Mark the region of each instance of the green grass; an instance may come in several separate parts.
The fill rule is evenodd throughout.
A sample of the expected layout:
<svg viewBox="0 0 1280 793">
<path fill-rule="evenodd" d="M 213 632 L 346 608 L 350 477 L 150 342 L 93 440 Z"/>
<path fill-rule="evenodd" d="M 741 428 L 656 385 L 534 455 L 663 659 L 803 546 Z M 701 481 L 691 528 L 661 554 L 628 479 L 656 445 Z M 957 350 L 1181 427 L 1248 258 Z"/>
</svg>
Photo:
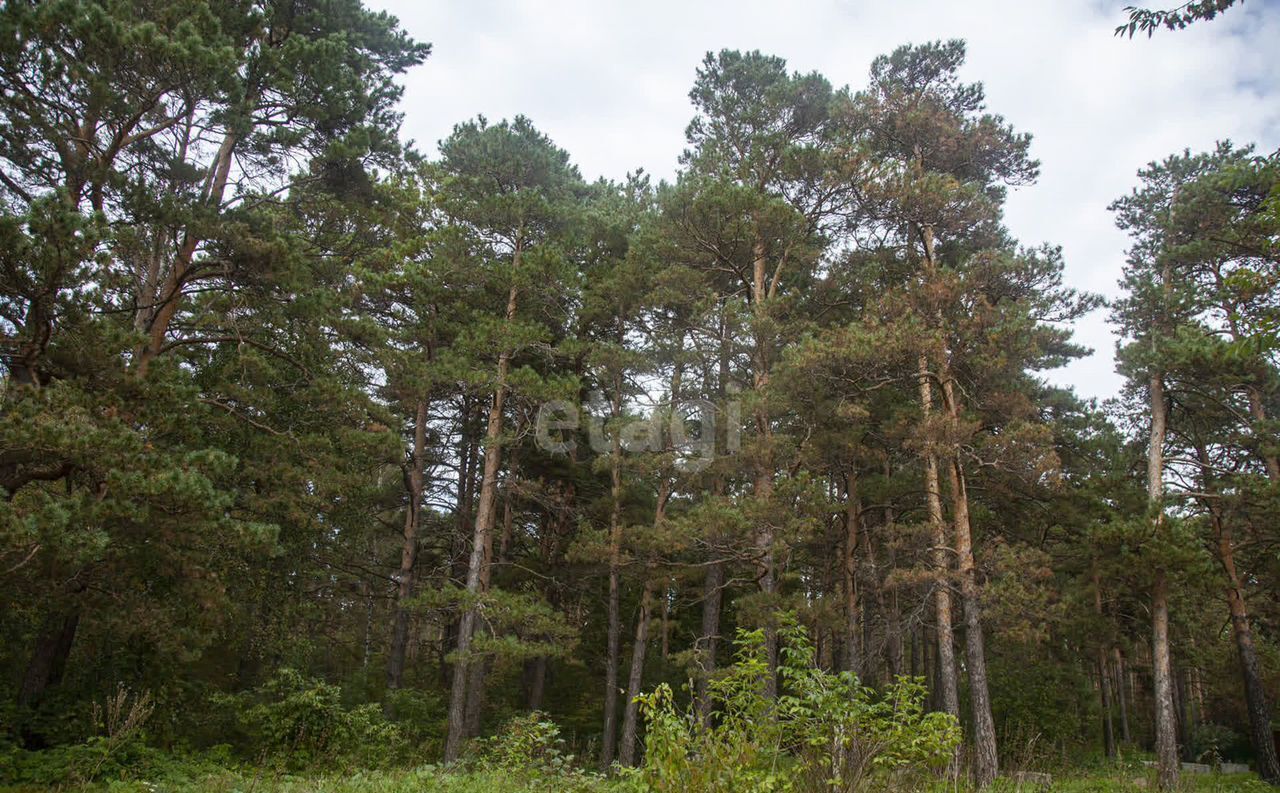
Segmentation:
<svg viewBox="0 0 1280 793">
<path fill-rule="evenodd" d="M 636 780 L 607 780 L 595 774 L 575 773 L 549 775 L 506 770 L 447 770 L 431 764 L 409 769 L 365 770 L 311 774 L 290 774 L 270 769 L 187 767 L 175 762 L 172 768 L 151 778 L 125 778 L 86 784 L 0 786 L 0 793 L 31 793 L 54 790 L 64 793 L 642 793 L 643 789 Z M 1051 790 L 1055 793 L 1136 793 L 1155 790 L 1153 771 L 1138 765 L 1078 773 L 1054 774 Z M 1183 789 L 1189 793 L 1273 793 L 1277 789 L 1267 786 L 1252 775 L 1184 774 Z M 1001 779 L 990 793 L 1039 793 L 1043 788 Z M 967 793 L 968 787 L 939 782 L 927 788 L 928 793 Z M 918 783 L 881 787 L 876 790 L 926 792 Z"/>
<path fill-rule="evenodd" d="M 241 771 L 229 770 L 186 777 L 180 774 L 161 779 L 118 780 L 53 788 L 68 793 L 507 793 L 560 793 L 604 793 L 629 789 L 624 784 L 595 777 L 548 777 L 524 776 L 503 771 L 447 772 L 435 766 L 423 766 L 415 769 L 370 771 L 313 775 L 290 775 L 264 769 Z M 0 793 L 32 793 L 51 790 L 46 786 L 25 786 L 0 787 Z"/>
</svg>

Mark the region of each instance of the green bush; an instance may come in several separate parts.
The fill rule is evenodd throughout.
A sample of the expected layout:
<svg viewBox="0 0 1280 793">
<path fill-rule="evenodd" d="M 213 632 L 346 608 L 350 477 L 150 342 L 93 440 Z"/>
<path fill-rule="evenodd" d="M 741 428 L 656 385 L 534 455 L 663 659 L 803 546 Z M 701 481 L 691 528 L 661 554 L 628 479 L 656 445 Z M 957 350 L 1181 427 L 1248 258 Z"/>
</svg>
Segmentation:
<svg viewBox="0 0 1280 793">
<path fill-rule="evenodd" d="M 0 755 L 0 778 L 22 783 L 49 786 L 87 782 L 126 775 L 135 768 L 148 768 L 159 754 L 145 745 L 144 727 L 152 714 L 154 706 L 149 692 L 134 692 L 119 684 L 115 694 L 100 702 L 93 702 L 88 723 L 88 737 L 81 741 L 40 751 L 26 751 L 11 747 Z"/>
<path fill-rule="evenodd" d="M 340 687 L 312 678 L 307 678 L 294 669 L 282 669 L 260 688 L 246 697 L 253 703 L 244 708 L 246 696 L 238 698 L 243 706 L 238 715 L 241 725 L 261 755 L 281 761 L 289 768 L 317 766 L 323 767 L 341 763 L 365 766 L 381 766 L 405 752 L 406 743 L 399 727 L 385 719 L 379 706 L 366 703 L 349 709 L 343 706 Z"/>
<path fill-rule="evenodd" d="M 587 772 L 575 766 L 574 756 L 565 752 L 559 728 L 542 713 L 536 711 L 509 719 L 494 736 L 478 741 L 480 771 L 503 773 L 509 784 L 520 784 L 530 789 L 545 789 L 551 791 L 584 791 L 597 789 L 604 780 L 600 775 Z"/>
<path fill-rule="evenodd" d="M 815 667 L 814 649 L 805 631 L 792 622 L 781 631 L 780 693 L 775 701 L 766 696 L 769 673 L 762 631 L 739 631 L 735 664 L 709 686 L 715 712 L 709 725 L 691 711 L 677 712 L 670 688 L 664 685 L 640 700 L 647 724 L 645 761 L 640 779 L 654 791 L 838 791 L 842 793 L 865 790 L 905 769 L 942 768 L 950 761 L 961 738 L 958 725 L 950 715 L 924 712 L 924 687 L 919 679 L 901 678 L 878 694 L 848 673 L 833 674 Z"/>
</svg>

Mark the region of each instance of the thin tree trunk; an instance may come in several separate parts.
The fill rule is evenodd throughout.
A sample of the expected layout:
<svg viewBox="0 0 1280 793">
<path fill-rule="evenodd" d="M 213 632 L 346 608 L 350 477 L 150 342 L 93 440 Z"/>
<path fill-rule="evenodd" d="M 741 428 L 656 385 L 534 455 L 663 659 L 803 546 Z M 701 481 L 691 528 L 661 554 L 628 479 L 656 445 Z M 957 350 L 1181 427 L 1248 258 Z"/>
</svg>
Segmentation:
<svg viewBox="0 0 1280 793">
<path fill-rule="evenodd" d="M 621 465 L 621 427 L 613 426 L 610 449 L 611 502 L 610 523 L 608 600 L 607 611 L 607 638 L 603 733 L 600 762 L 601 769 L 606 769 L 613 763 L 616 749 L 617 717 L 621 622 L 620 609 L 621 544 L 622 536 L 621 513 L 622 482 Z M 611 417 L 616 423 L 621 417 L 622 375 L 619 370 L 614 377 Z"/>
<path fill-rule="evenodd" d="M 952 456 L 949 466 L 961 594 L 965 625 L 966 659 L 969 682 L 973 744 L 973 767 L 975 780 L 979 788 L 987 787 L 994 782 L 998 774 L 998 758 L 994 723 L 991 711 L 984 647 L 980 600 L 970 528 L 966 482 L 959 460 Z"/>
<path fill-rule="evenodd" d="M 1104 749 L 1107 758 L 1114 760 L 1118 754 L 1115 736 L 1111 685 L 1106 664 L 1106 656 L 1105 649 L 1098 649 L 1098 669 L 1101 705 L 1103 716 L 1102 720 Z"/>
<path fill-rule="evenodd" d="M 885 645 L 891 680 L 903 672 L 903 629 L 898 586 L 888 586 L 889 578 L 896 568 L 896 554 L 891 539 L 894 535 L 896 518 L 894 509 L 891 503 L 884 507 L 884 524 L 881 532 L 884 539 L 886 563 L 886 573 L 882 576 L 877 572 L 875 579 L 878 602 L 885 619 L 886 630 Z M 883 462 L 883 474 L 887 483 L 891 478 L 893 473 L 890 459 L 887 453 Z M 869 536 L 867 544 L 869 554 L 873 552 L 875 547 L 874 539 Z M 914 631 L 911 636 L 911 653 L 916 651 L 916 639 Z M 872 566 L 878 569 L 878 560 L 871 558 Z"/>
<path fill-rule="evenodd" d="M 668 582 L 669 589 L 664 589 L 664 595 L 662 601 L 661 632 L 661 658 L 665 661 L 670 657 L 670 639 L 672 626 L 671 611 L 671 605 L 674 599 L 678 595 L 678 591 L 672 586 L 673 582 Z"/>
<path fill-rule="evenodd" d="M 1259 662 L 1245 599 L 1244 587 L 1235 564 L 1234 554 L 1235 546 L 1231 528 L 1221 510 L 1210 500 L 1208 508 L 1217 543 L 1218 559 L 1226 578 L 1226 593 L 1233 632 L 1239 658 L 1257 770 L 1260 777 L 1274 785 L 1280 785 L 1280 760 L 1277 755 L 1271 724 L 1271 712 L 1260 670 Z M 1208 462 L 1206 451 L 1202 448 L 1198 450 L 1205 490 L 1209 489 Z"/>
<path fill-rule="evenodd" d="M 480 594 L 486 559 L 486 550 L 489 546 L 496 521 L 496 499 L 501 456 L 501 440 L 504 402 L 506 397 L 511 351 L 505 347 L 499 354 L 494 394 L 489 412 L 485 438 L 484 463 L 466 584 L 467 597 L 473 599 Z M 477 606 L 470 602 L 464 609 L 459 625 L 448 715 L 448 728 L 444 756 L 446 764 L 455 761 L 459 756 L 465 731 L 465 718 L 469 656 L 477 615 Z M 516 311 L 518 291 L 514 283 L 509 290 L 506 317 L 508 322 L 513 321 Z M 513 269 L 519 269 L 521 250 L 517 244 L 513 259 Z"/>
<path fill-rule="evenodd" d="M 1117 755 L 1113 714 L 1112 695 L 1106 647 L 1105 643 L 1099 642 L 1096 661 L 1103 718 L 1102 723 L 1105 755 L 1110 759 L 1115 759 Z M 1101 620 L 1104 615 L 1100 576 L 1095 568 L 1093 576 L 1095 607 L 1095 611 Z"/>
<path fill-rule="evenodd" d="M 1194 728 L 1192 707 L 1189 698 L 1188 669 L 1184 666 L 1179 666 L 1175 669 L 1174 680 L 1174 689 L 1175 711 L 1178 717 L 1179 743 L 1182 760 L 1186 762 L 1194 762 L 1194 749 L 1191 738 Z"/>
<path fill-rule="evenodd" d="M 883 659 L 887 668 L 887 674 L 878 676 L 879 669 L 872 666 L 870 656 L 863 660 L 867 679 L 872 679 L 873 673 L 877 673 L 877 678 L 889 683 L 903 672 L 903 649 L 902 624 L 897 589 L 887 584 L 894 567 L 894 555 L 886 539 L 886 571 L 882 576 L 874 535 L 868 531 L 864 545 L 866 561 L 871 573 L 872 589 L 875 605 L 884 621 Z M 892 506 L 886 506 L 884 512 L 885 523 L 880 533 L 886 537 L 893 536 L 895 516 Z M 885 466 L 886 479 L 891 473 L 887 459 Z M 871 621 L 864 618 L 864 624 L 869 630 Z M 863 646 L 870 646 L 870 640 L 866 639 Z"/>
<path fill-rule="evenodd" d="M 479 735 L 486 696 L 485 681 L 493 666 L 493 658 L 488 656 L 473 666 L 469 680 L 466 718 L 466 735 L 471 738 Z M 509 456 L 507 486 L 504 491 L 502 528 L 497 561 L 499 567 L 507 563 L 514 523 L 513 488 L 518 472 L 517 456 L 514 451 Z M 481 592 L 488 592 L 491 586 L 493 566 L 490 562 L 493 549 L 493 537 L 490 533 L 482 573 Z"/>
<path fill-rule="evenodd" d="M 936 661 L 940 706 L 944 712 L 959 718 L 958 692 L 952 621 L 951 583 L 948 540 L 941 499 L 937 457 L 931 446 L 927 446 L 922 454 L 924 465 L 924 482 L 932 545 L 931 555 L 935 573 L 934 590 L 937 649 Z M 920 376 L 919 389 L 922 415 L 927 422 L 932 412 L 932 394 L 927 361 L 923 356 L 919 359 Z"/>
<path fill-rule="evenodd" d="M 1251 416 L 1259 423 L 1267 422 L 1267 414 L 1264 407 L 1261 390 L 1256 386 L 1250 385 L 1247 389 Z M 1280 459 L 1264 447 L 1259 449 L 1259 455 L 1264 462 L 1269 478 L 1273 481 L 1280 481 Z"/>
<path fill-rule="evenodd" d="M 887 567 L 888 573 L 878 579 L 881 583 L 881 588 L 887 589 L 884 608 L 885 628 L 885 648 L 890 681 L 904 673 L 904 647 L 901 612 L 898 600 L 898 588 L 886 588 L 883 583 L 894 568 L 891 561 Z"/>
<path fill-rule="evenodd" d="M 768 513 L 774 490 L 774 469 L 771 445 L 772 432 L 771 419 L 764 404 L 764 393 L 768 388 L 771 378 L 770 338 L 765 338 L 771 293 L 768 282 L 767 245 L 759 230 L 760 219 L 752 217 L 757 229 L 752 251 L 753 262 L 752 307 L 755 323 L 755 353 L 753 387 L 757 397 L 754 413 L 759 447 L 756 451 L 756 470 L 753 485 L 754 498 L 762 505 L 763 519 L 756 531 L 755 544 L 759 587 L 765 596 L 766 608 L 771 608 L 773 596 L 776 592 L 776 576 L 774 550 L 774 529 Z M 765 653 L 769 670 L 765 687 L 765 696 L 772 700 L 777 695 L 778 631 L 772 619 L 766 618 L 764 626 Z"/>
<path fill-rule="evenodd" d="M 713 708 L 709 690 L 709 683 L 716 670 L 720 627 L 721 610 L 725 571 L 723 563 L 717 559 L 718 551 L 714 546 L 707 551 L 710 558 L 704 575 L 700 638 L 698 660 L 701 668 L 696 683 L 697 710 L 703 723 L 710 724 Z M 729 373 L 729 337 L 726 320 L 722 309 L 718 317 L 718 356 L 715 388 L 721 415 L 727 415 L 725 404 Z M 728 429 L 726 420 L 716 421 L 715 434 L 715 451 L 720 454 L 728 454 Z M 725 476 L 718 472 L 712 480 L 711 495 L 717 498 L 724 497 L 726 490 Z"/>
<path fill-rule="evenodd" d="M 1155 571 L 1155 581 L 1152 588 L 1152 651 L 1158 785 L 1161 790 L 1170 791 L 1177 789 L 1180 776 L 1180 763 L 1178 753 L 1177 723 L 1174 707 L 1169 638 L 1168 587 L 1166 570 L 1161 567 Z M 1148 457 L 1148 499 L 1153 512 L 1157 537 L 1165 535 L 1162 508 L 1163 496 L 1163 448 L 1166 430 L 1167 408 L 1164 395 L 1163 379 L 1160 373 L 1153 373 L 1150 379 L 1150 439 Z"/>
<path fill-rule="evenodd" d="M 1265 465 L 1269 479 L 1280 482 L 1280 459 L 1258 434 L 1257 426 L 1252 429 L 1257 446 L 1256 452 Z M 1263 400 L 1263 393 L 1256 383 L 1247 383 L 1245 387 L 1251 418 L 1258 424 L 1266 423 L 1268 417 Z M 1227 299 L 1221 308 L 1227 321 L 1227 327 L 1233 341 L 1239 343 L 1245 340 L 1237 318 L 1240 313 L 1240 305 L 1235 301 Z M 1234 291 L 1227 288 L 1226 281 L 1219 266 L 1214 268 L 1215 281 L 1220 293 L 1224 295 L 1230 294 Z M 1260 382 L 1265 382 L 1267 375 L 1266 366 L 1258 366 L 1254 372 Z"/>
<path fill-rule="evenodd" d="M 625 705 L 623 716 L 620 761 L 623 766 L 634 766 L 636 758 L 637 721 L 638 709 L 636 698 L 640 696 L 647 644 L 652 604 L 652 584 L 647 580 L 642 595 L 639 615 L 636 626 Z"/>
<path fill-rule="evenodd" d="M 530 711 L 541 710 L 544 697 L 547 672 L 547 657 L 539 656 L 529 662 L 528 675 L 529 679 L 527 704 Z"/>
<path fill-rule="evenodd" d="M 1113 647 L 1114 670 L 1117 696 L 1119 709 L 1121 732 L 1121 741 L 1127 745 L 1132 743 L 1132 737 L 1130 729 L 1128 706 L 1130 697 L 1126 669 L 1123 656 L 1118 646 Z"/>
<path fill-rule="evenodd" d="M 195 254 L 201 240 L 191 228 L 187 228 L 183 233 L 174 261 L 160 289 L 152 295 L 151 304 L 154 308 L 150 313 L 146 329 L 147 341 L 135 350 L 135 373 L 138 379 L 146 379 L 151 364 L 163 351 L 167 332 L 181 305 L 183 290 L 192 276 Z M 236 147 L 242 138 L 242 133 L 227 131 L 212 163 L 201 197 L 207 206 L 219 212 L 228 181 Z M 257 101 L 258 89 L 250 87 L 245 105 L 250 106 Z"/>
<path fill-rule="evenodd" d="M 697 682 L 697 705 L 699 714 L 704 723 L 710 722 L 713 704 L 709 695 L 709 682 L 716 669 L 716 656 L 718 647 L 724 567 L 722 562 L 714 561 L 706 566 L 703 587 L 702 620 L 698 656 L 700 667 Z"/>
<path fill-rule="evenodd" d="M 406 477 L 407 501 L 400 566 L 397 575 L 397 596 L 392 637 L 388 658 L 387 689 L 399 689 L 402 684 L 411 613 L 406 603 L 413 597 L 417 548 L 421 517 L 421 504 L 425 483 L 425 469 L 427 410 L 427 400 L 419 400 L 416 405 L 413 443 Z"/>
<path fill-rule="evenodd" d="M 845 615 L 843 657 L 845 669 L 859 677 L 863 676 L 862 618 L 859 609 L 859 595 L 857 583 L 858 553 L 861 531 L 861 505 L 858 493 L 856 473 L 849 471 L 844 475 L 846 500 L 844 517 L 845 531 L 841 550 Z"/>
</svg>

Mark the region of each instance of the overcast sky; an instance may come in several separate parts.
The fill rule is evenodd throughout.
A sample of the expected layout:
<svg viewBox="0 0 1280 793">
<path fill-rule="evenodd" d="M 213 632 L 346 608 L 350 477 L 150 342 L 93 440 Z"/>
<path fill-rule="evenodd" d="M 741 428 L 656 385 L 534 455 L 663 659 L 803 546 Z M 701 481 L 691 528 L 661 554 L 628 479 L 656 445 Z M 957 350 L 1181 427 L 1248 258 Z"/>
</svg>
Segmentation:
<svg viewBox="0 0 1280 793">
<path fill-rule="evenodd" d="M 1025 244 L 1049 242 L 1063 246 L 1069 285 L 1115 296 L 1126 242 L 1105 207 L 1133 187 L 1138 167 L 1183 149 L 1204 150 L 1220 139 L 1254 143 L 1267 152 L 1280 147 L 1280 0 L 1251 0 L 1209 23 L 1132 40 L 1113 38 L 1112 29 L 1127 19 L 1124 0 L 1035 2 L 1024 0 L 841 0 L 621 1 L 591 0 L 365 0 L 371 7 L 388 9 L 415 38 L 433 43 L 433 55 L 405 79 L 404 135 L 431 153 L 457 122 L 482 114 L 494 121 L 523 113 L 570 154 L 586 178 L 619 178 L 640 167 L 661 179 L 673 176 L 691 111 L 687 94 L 704 53 L 724 48 L 755 49 L 785 58 L 794 71 L 820 70 L 833 84 L 862 88 L 871 59 L 901 44 L 957 37 L 969 42 L 965 79 L 985 83 L 989 108 L 1034 137 L 1032 152 L 1042 163 L 1040 182 L 1012 193 L 1006 214 L 1008 228 Z M 1048 375 L 1085 396 L 1113 397 L 1122 383 L 1113 370 L 1114 341 L 1103 310 L 1078 323 L 1077 339 L 1095 350 L 1091 357 Z M 1181 0 L 1152 0 L 1158 8 Z"/>
</svg>

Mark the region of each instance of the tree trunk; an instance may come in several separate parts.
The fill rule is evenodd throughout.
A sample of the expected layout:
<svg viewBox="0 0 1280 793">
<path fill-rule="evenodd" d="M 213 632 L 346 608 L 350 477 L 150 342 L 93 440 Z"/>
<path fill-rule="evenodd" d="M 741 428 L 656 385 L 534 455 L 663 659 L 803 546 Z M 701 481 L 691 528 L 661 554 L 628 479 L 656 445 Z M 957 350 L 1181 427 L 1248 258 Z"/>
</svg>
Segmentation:
<svg viewBox="0 0 1280 793">
<path fill-rule="evenodd" d="M 496 501 L 501 455 L 501 438 L 503 423 L 503 408 L 506 396 L 511 350 L 504 348 L 499 355 L 494 393 L 489 412 L 485 438 L 484 463 L 466 584 L 467 597 L 472 600 L 480 594 L 487 558 L 496 521 Z M 470 647 L 477 617 L 477 606 L 472 602 L 465 606 L 459 625 L 448 715 L 448 727 L 444 756 L 445 763 L 454 762 L 459 756 L 465 731 L 465 718 Z M 506 316 L 508 323 L 515 318 L 518 292 L 514 283 L 509 290 Z M 518 269 L 521 252 L 517 245 L 513 260 L 513 268 Z"/>
<path fill-rule="evenodd" d="M 1129 692 L 1127 674 L 1123 656 L 1118 646 L 1113 648 L 1114 671 L 1121 729 L 1121 741 L 1125 744 L 1132 744 L 1132 739 L 1128 712 Z"/>
<path fill-rule="evenodd" d="M 1117 756 L 1117 750 L 1113 714 L 1111 685 L 1107 668 L 1105 649 L 1099 648 L 1097 666 L 1099 678 L 1101 705 L 1103 717 L 1102 721 L 1104 749 L 1107 758 L 1114 760 Z"/>
<path fill-rule="evenodd" d="M 469 679 L 466 717 L 466 736 L 471 737 L 479 736 L 486 695 L 485 682 L 493 666 L 493 658 L 487 656 L 473 666 Z M 497 563 L 500 568 L 509 561 L 509 554 L 514 522 L 513 489 L 519 471 L 517 455 L 514 451 L 509 455 L 507 486 L 504 491 L 502 528 Z M 482 571 L 481 592 L 489 592 L 493 573 L 493 539 L 492 532 L 488 538 Z"/>
<path fill-rule="evenodd" d="M 910 665 L 909 674 L 913 677 L 920 677 L 924 675 L 922 654 L 923 648 L 918 625 L 913 625 L 910 634 Z"/>
<path fill-rule="evenodd" d="M 1267 418 L 1260 389 L 1256 386 L 1250 385 L 1247 389 L 1251 416 L 1259 423 L 1266 422 Z M 1259 454 L 1265 465 L 1269 478 L 1273 481 L 1280 481 L 1280 459 L 1260 442 Z"/>
<path fill-rule="evenodd" d="M 547 658 L 543 655 L 529 661 L 528 676 L 529 680 L 528 687 L 528 710 L 533 711 L 541 710 L 543 704 L 547 672 Z"/>
<path fill-rule="evenodd" d="M 1157 767 L 1159 789 L 1172 792 L 1178 788 L 1180 772 L 1180 763 L 1178 751 L 1177 724 L 1173 699 L 1170 651 L 1168 632 L 1168 598 L 1166 574 L 1163 570 L 1158 570 L 1152 591 L 1153 661 Z"/>
<path fill-rule="evenodd" d="M 1167 572 L 1162 567 L 1156 570 L 1152 593 L 1152 651 L 1158 785 L 1162 791 L 1176 790 L 1180 776 L 1180 764 L 1178 753 L 1177 722 L 1174 709 L 1170 658 Z M 1162 512 L 1164 455 L 1163 448 L 1166 430 L 1167 411 L 1162 374 L 1153 372 L 1150 379 L 1150 435 L 1147 478 L 1148 496 L 1157 535 L 1162 537 L 1164 524 Z"/>
<path fill-rule="evenodd" d="M 146 342 L 134 350 L 135 375 L 140 379 L 146 379 L 150 365 L 163 351 L 168 330 L 181 305 L 183 290 L 192 276 L 195 254 L 201 241 L 198 235 L 189 227 L 184 230 L 171 267 L 159 291 L 153 294 L 152 305 L 146 328 Z M 204 202 L 216 212 L 221 210 L 221 204 L 229 178 L 236 147 L 242 138 L 242 133 L 227 131 L 211 165 L 201 196 Z M 250 87 L 245 104 L 250 107 L 258 100 L 258 88 Z"/>
<path fill-rule="evenodd" d="M 846 509 L 844 518 L 845 530 L 841 552 L 842 562 L 844 605 L 845 609 L 843 659 L 845 669 L 859 677 L 863 676 L 862 619 L 859 608 L 859 595 L 857 583 L 858 553 L 861 531 L 861 505 L 858 493 L 856 473 L 850 471 L 845 474 Z"/>
<path fill-rule="evenodd" d="M 1209 511 L 1217 542 L 1218 558 L 1226 578 L 1226 593 L 1233 633 L 1238 652 L 1257 770 L 1260 777 L 1274 785 L 1280 785 L 1280 765 L 1271 726 L 1271 711 L 1261 674 L 1242 584 L 1234 559 L 1234 543 L 1231 528 L 1218 509 L 1211 502 Z M 1200 449 L 1203 476 L 1207 468 L 1207 455 Z"/>
<path fill-rule="evenodd" d="M 724 567 L 722 562 L 714 561 L 707 565 L 704 577 L 701 630 L 698 656 L 700 668 L 697 680 L 697 706 L 699 714 L 704 723 L 709 723 L 713 706 L 709 693 L 709 682 L 716 669 L 716 657 L 718 649 L 719 627 L 721 612 L 722 590 L 724 579 Z"/>
<path fill-rule="evenodd" d="M 1113 714 L 1112 695 L 1105 642 L 1099 642 L 1096 661 L 1103 718 L 1102 723 L 1105 755 L 1110 759 L 1115 759 L 1117 755 Z M 1100 577 L 1095 568 L 1093 576 L 1095 608 L 1095 612 L 1101 619 L 1104 614 Z"/>
<path fill-rule="evenodd" d="M 611 503 L 610 522 L 608 600 L 607 611 L 607 637 L 603 725 L 600 765 L 605 770 L 613 763 L 616 749 L 618 690 L 618 678 L 620 662 L 620 590 L 622 529 L 621 520 L 622 477 L 621 470 L 621 428 L 615 425 L 612 432 L 610 448 Z M 610 417 L 616 422 L 621 418 L 622 376 L 620 371 L 615 374 Z"/>
<path fill-rule="evenodd" d="M 948 541 L 941 499 L 937 457 L 931 446 L 927 446 L 922 454 L 924 465 L 924 482 L 932 545 L 931 555 L 935 573 L 934 592 L 937 645 L 936 667 L 938 680 L 939 704 L 944 712 L 959 718 L 958 692 L 952 621 L 951 584 Z M 932 412 L 932 391 L 927 360 L 922 356 L 919 361 L 920 375 L 919 389 L 922 414 L 927 422 Z"/>
<path fill-rule="evenodd" d="M 79 608 L 67 612 L 51 614 L 47 617 L 29 660 L 18 694 L 17 703 L 21 708 L 33 708 L 40 703 L 48 689 L 60 685 L 77 631 L 80 618 Z"/>
<path fill-rule="evenodd" d="M 418 537 L 420 529 L 422 495 L 424 490 L 426 442 L 427 402 L 421 399 L 416 405 L 413 443 L 406 477 L 407 501 L 400 566 L 397 575 L 397 598 L 387 672 L 387 689 L 400 689 L 402 684 L 411 613 L 406 603 L 413 597 Z"/>
<path fill-rule="evenodd" d="M 725 570 L 722 562 L 718 560 L 719 550 L 709 541 L 708 562 L 704 576 L 700 642 L 698 658 L 701 667 L 696 683 L 697 710 L 703 723 L 710 725 L 713 709 L 709 688 L 709 683 L 717 668 L 717 661 Z M 717 329 L 719 345 L 715 389 L 721 415 L 727 415 L 726 401 L 729 372 L 729 336 L 723 310 L 718 317 Z M 728 454 L 728 429 L 727 421 L 717 421 L 715 429 L 716 453 Z M 716 473 L 711 484 L 712 497 L 723 498 L 726 492 L 726 482 L 723 473 Z"/>
<path fill-rule="evenodd" d="M 620 761 L 623 766 L 634 766 L 636 758 L 637 721 L 638 709 L 636 698 L 640 696 L 647 644 L 652 604 L 652 583 L 646 582 L 642 595 L 640 610 L 636 626 L 626 698 L 623 717 Z"/>
<path fill-rule="evenodd" d="M 1184 762 L 1194 762 L 1194 748 L 1192 738 L 1194 727 L 1194 714 L 1189 695 L 1189 672 L 1185 666 L 1180 666 L 1175 669 L 1174 680 L 1175 684 L 1174 693 L 1176 712 L 1178 719 L 1180 756 Z"/>
<path fill-rule="evenodd" d="M 949 466 L 961 594 L 965 625 L 966 659 L 969 681 L 973 744 L 973 769 L 976 782 L 979 788 L 987 787 L 994 782 L 998 774 L 998 758 L 994 723 L 991 711 L 981 618 L 980 592 L 978 585 L 972 543 L 965 478 L 959 460 L 952 456 Z"/>
<path fill-rule="evenodd" d="M 876 585 L 877 599 L 885 620 L 885 648 L 889 669 L 890 681 L 903 673 L 903 625 L 897 585 L 888 587 L 888 581 L 896 567 L 896 554 L 890 538 L 894 537 L 896 518 L 894 509 L 891 503 L 884 506 L 884 523 L 881 534 L 884 538 L 886 565 L 884 576 L 877 572 L 874 580 Z M 887 453 L 883 462 L 883 473 L 887 483 L 892 477 L 891 462 Z M 874 538 L 869 537 L 867 542 L 868 554 L 874 553 L 875 545 Z M 916 638 L 914 630 L 910 636 L 912 653 L 916 652 Z M 872 567 L 878 569 L 878 560 L 871 558 Z"/>
<path fill-rule="evenodd" d="M 752 303 L 755 339 L 753 385 L 757 399 L 754 415 L 759 447 L 756 452 L 753 494 L 762 507 L 763 519 L 757 529 L 755 539 L 758 585 L 765 596 L 766 608 L 771 608 L 776 588 L 776 576 L 774 552 L 774 528 L 768 513 L 774 487 L 774 469 L 771 442 L 772 432 L 771 419 L 763 400 L 771 379 L 771 339 L 767 330 L 771 290 L 768 283 L 767 245 L 760 233 L 759 218 L 753 217 L 756 229 L 752 252 L 753 262 Z M 765 696 L 772 700 L 777 695 L 778 641 L 777 627 L 771 618 L 766 618 L 763 626 L 766 658 L 769 670 L 765 687 Z"/>
</svg>

